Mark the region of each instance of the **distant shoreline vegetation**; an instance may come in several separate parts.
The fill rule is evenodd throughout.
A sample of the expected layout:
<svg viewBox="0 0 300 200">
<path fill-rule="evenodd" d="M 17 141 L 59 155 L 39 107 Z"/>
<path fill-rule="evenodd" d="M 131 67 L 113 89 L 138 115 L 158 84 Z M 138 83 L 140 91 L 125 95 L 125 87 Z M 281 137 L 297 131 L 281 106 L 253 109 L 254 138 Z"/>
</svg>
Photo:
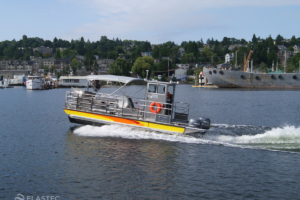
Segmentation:
<svg viewBox="0 0 300 200">
<path fill-rule="evenodd" d="M 30 60 L 30 56 L 45 58 L 53 57 L 58 58 L 68 58 L 72 60 L 79 55 L 84 56 L 83 66 L 86 66 L 86 70 L 97 70 L 98 66 L 96 59 L 113 59 L 114 61 L 110 66 L 109 74 L 127 75 L 131 68 L 134 73 L 141 73 L 148 68 L 150 72 L 157 71 L 166 71 L 169 69 L 177 68 L 175 64 L 189 64 L 191 69 L 198 63 L 209 63 L 213 65 L 224 63 L 226 54 L 230 55 L 230 64 L 235 65 L 236 60 L 238 66 L 244 66 L 244 57 L 248 55 L 250 50 L 252 50 L 250 61 L 253 59 L 253 66 L 263 71 L 265 71 L 273 65 L 278 63 L 280 70 L 286 64 L 287 68 L 287 72 L 298 70 L 300 57 L 300 38 L 293 37 L 286 39 L 279 35 L 275 38 L 270 37 L 266 38 L 257 37 L 254 33 L 252 41 L 247 41 L 243 39 L 224 37 L 222 41 L 214 40 L 213 38 L 209 39 L 205 42 L 201 39 L 198 41 L 183 41 L 180 45 L 170 41 L 160 44 L 152 44 L 148 41 L 122 40 L 117 38 L 109 39 L 105 36 L 101 36 L 98 41 L 93 42 L 87 41 L 82 37 L 80 39 L 71 41 L 54 38 L 53 41 L 43 39 L 38 37 L 30 38 L 25 35 L 18 41 L 14 40 L 10 41 L 7 40 L 0 42 L 0 60 L 22 60 L 26 61 Z M 37 49 L 40 47 L 48 48 L 47 52 Z M 285 52 L 287 52 L 287 59 L 285 62 Z M 187 74 L 192 74 L 195 72 L 191 70 Z M 143 73 L 142 77 L 146 76 Z"/>
</svg>

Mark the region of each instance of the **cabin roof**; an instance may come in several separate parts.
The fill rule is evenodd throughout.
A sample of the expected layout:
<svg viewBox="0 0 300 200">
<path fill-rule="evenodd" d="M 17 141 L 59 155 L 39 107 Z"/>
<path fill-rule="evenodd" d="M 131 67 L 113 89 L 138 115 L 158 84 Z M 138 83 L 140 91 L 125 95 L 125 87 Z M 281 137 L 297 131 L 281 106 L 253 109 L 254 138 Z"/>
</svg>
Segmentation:
<svg viewBox="0 0 300 200">
<path fill-rule="evenodd" d="M 109 75 L 90 75 L 86 77 L 87 80 L 92 81 L 96 80 L 105 81 L 119 82 L 127 84 L 131 82 L 143 82 L 141 83 L 145 82 L 145 80 L 140 78 L 135 78 L 123 76 Z"/>
</svg>

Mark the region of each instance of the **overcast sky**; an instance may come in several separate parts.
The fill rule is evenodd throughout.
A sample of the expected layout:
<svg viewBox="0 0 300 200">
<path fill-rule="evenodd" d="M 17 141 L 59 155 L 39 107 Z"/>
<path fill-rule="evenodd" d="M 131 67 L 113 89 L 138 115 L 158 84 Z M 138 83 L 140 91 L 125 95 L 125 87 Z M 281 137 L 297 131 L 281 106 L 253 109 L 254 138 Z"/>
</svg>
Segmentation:
<svg viewBox="0 0 300 200">
<path fill-rule="evenodd" d="M 233 37 L 237 39 L 245 39 L 248 41 L 252 39 L 253 34 L 262 38 L 267 38 L 270 34 L 274 39 L 279 34 L 286 38 L 290 38 L 294 35 L 300 38 L 300 0 L 253 0 L 249 1 L 241 0 L 149 0 L 147 1 L 135 0 L 52 0 L 48 1 L 40 0 L 0 0 L 1 9 L 0 16 L 1 20 L 0 41 L 16 39 L 17 40 L 21 39 L 24 34 L 28 37 L 38 37 L 52 41 L 54 37 L 68 40 L 75 39 L 79 39 L 82 35 L 85 40 L 95 41 L 99 40 L 101 36 L 105 35 L 110 39 L 115 38 L 124 39 L 149 41 L 153 44 L 163 43 L 169 41 L 173 41 L 177 44 L 181 44 L 182 41 L 197 41 L 202 38 L 205 43 L 208 38 L 218 39 L 220 41 L 225 37 Z"/>
</svg>

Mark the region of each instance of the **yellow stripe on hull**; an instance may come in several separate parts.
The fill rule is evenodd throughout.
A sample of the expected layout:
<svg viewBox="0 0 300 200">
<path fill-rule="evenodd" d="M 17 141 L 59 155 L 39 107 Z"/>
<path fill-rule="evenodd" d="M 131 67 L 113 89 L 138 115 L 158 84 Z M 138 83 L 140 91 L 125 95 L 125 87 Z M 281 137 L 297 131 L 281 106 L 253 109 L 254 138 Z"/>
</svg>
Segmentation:
<svg viewBox="0 0 300 200">
<path fill-rule="evenodd" d="M 139 127 L 154 129 L 159 130 L 167 131 L 171 132 L 184 133 L 185 129 L 186 128 L 169 125 L 160 124 L 151 122 L 140 121 L 136 120 L 129 119 L 117 117 L 104 115 L 92 113 L 64 109 L 67 115 L 71 115 L 79 117 L 81 117 L 89 119 L 94 119 L 103 121 L 107 121 L 109 123 L 117 123 L 122 124 Z"/>
<path fill-rule="evenodd" d="M 149 128 L 157 129 L 160 130 L 169 131 L 173 132 L 184 133 L 185 129 L 186 128 L 184 128 L 173 126 L 160 124 L 152 123 L 149 122 Z"/>
</svg>

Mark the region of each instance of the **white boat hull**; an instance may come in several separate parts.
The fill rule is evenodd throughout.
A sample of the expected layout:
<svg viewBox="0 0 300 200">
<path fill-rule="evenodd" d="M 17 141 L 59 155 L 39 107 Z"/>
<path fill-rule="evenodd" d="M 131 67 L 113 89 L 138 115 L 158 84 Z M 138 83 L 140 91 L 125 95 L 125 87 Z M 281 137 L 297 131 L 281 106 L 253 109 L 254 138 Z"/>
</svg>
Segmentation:
<svg viewBox="0 0 300 200">
<path fill-rule="evenodd" d="M 31 80 L 27 80 L 26 83 L 26 89 L 29 90 L 38 90 L 43 89 L 44 85 L 43 81 L 38 79 L 35 79 Z"/>
</svg>

